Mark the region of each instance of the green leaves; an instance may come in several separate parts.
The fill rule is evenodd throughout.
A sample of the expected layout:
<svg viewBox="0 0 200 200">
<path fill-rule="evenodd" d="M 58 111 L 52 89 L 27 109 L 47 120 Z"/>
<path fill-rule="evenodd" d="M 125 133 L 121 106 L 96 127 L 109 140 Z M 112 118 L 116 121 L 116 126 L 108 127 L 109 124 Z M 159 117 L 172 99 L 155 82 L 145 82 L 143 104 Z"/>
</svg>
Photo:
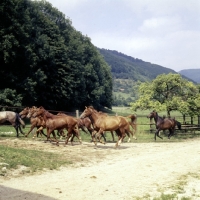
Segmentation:
<svg viewBox="0 0 200 200">
<path fill-rule="evenodd" d="M 112 82 L 110 69 L 100 55 L 96 48 L 88 37 L 83 35 L 72 27 L 70 19 L 65 19 L 64 14 L 52 7 L 52 5 L 46 1 L 14 0 L 2 0 L 0 6 L 0 16 L 2 20 L 0 22 L 0 41 L 2 45 L 0 45 L 0 63 L 1 67 L 0 76 L 0 90 L 7 88 L 15 88 L 16 95 L 23 97 L 20 102 L 24 105 L 42 105 L 46 108 L 55 109 L 77 109 L 92 104 L 98 106 L 104 106 L 111 107 L 112 99 Z"/>
<path fill-rule="evenodd" d="M 12 90 L 12 89 L 7 88 L 5 89 L 0 91 L 0 105 L 3 106 L 19 106 L 21 105 L 22 97 L 21 95 L 17 94 L 16 90 Z"/>
<path fill-rule="evenodd" d="M 199 104 L 200 96 L 199 91 L 197 86 L 190 82 L 184 79 L 178 74 L 174 74 L 168 73 L 170 74 L 163 74 L 156 77 L 152 82 L 146 83 L 142 83 L 139 88 L 139 99 L 135 103 L 131 103 L 132 109 L 136 110 L 137 109 L 155 109 L 158 111 L 166 110 L 168 115 L 170 115 L 170 111 L 177 110 L 184 114 L 192 115 L 196 114 L 200 114 L 199 108 L 200 108 Z"/>
</svg>

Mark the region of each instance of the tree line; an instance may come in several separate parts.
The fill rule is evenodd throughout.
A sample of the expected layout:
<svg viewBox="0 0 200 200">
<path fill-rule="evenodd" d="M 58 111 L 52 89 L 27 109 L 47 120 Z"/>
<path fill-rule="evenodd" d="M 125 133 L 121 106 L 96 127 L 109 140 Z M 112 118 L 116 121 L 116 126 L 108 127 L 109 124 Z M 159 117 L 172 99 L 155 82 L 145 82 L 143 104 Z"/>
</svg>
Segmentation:
<svg viewBox="0 0 200 200">
<path fill-rule="evenodd" d="M 17 0 L 1 0 L 0 5 L 0 64 L 1 68 L 0 73 L 0 105 L 14 106 L 18 106 L 22 105 L 27 106 L 45 106 L 46 109 L 65 110 L 81 109 L 86 105 L 93 105 L 97 107 L 105 106 L 111 109 L 112 101 L 112 78 L 110 68 L 97 49 L 91 42 L 90 38 L 84 35 L 73 27 L 70 19 L 66 18 L 64 14 L 54 7 L 49 3 L 45 1 Z"/>
</svg>

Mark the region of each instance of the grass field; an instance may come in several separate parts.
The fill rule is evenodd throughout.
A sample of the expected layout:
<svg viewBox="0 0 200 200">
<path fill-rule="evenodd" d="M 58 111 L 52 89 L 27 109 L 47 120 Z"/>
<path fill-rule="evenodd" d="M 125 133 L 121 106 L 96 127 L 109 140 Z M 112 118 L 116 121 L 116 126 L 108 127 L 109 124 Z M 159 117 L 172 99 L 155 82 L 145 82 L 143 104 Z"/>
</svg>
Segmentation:
<svg viewBox="0 0 200 200">
<path fill-rule="evenodd" d="M 16 135 L 15 130 L 11 125 L 0 125 L 0 163 L 8 163 L 7 168 L 12 169 L 16 169 L 18 165 L 23 165 L 29 168 L 29 169 L 26 173 L 34 172 L 43 168 L 52 169 L 56 169 L 63 165 L 71 164 L 73 162 L 69 160 L 63 160 L 62 156 L 55 153 L 49 153 L 37 150 L 30 150 L 22 148 L 17 148 L 9 147 L 5 145 L 1 145 L 1 141 L 6 140 L 12 140 L 16 139 Z M 118 108 L 120 107 L 114 107 L 111 112 L 110 110 L 108 115 L 116 115 L 114 114 L 126 116 L 130 114 L 137 114 L 137 130 L 136 134 L 137 140 L 132 139 L 132 143 L 147 143 L 154 142 L 154 130 L 152 133 L 150 130 L 150 120 L 146 117 L 151 111 L 140 111 L 135 113 L 128 108 L 124 107 Z M 158 139 L 155 141 L 160 143 L 165 142 L 181 142 L 193 138 L 200 137 L 200 131 L 190 132 L 180 131 L 176 131 L 176 134 L 169 140 L 167 139 L 167 135 L 161 132 L 161 134 L 164 138 L 164 140 Z M 87 142 L 91 142 L 91 137 L 89 133 L 87 134 L 81 131 L 81 137 L 83 141 Z M 108 143 L 113 142 L 110 131 L 105 133 Z M 32 140 L 33 133 L 30 133 L 29 137 L 25 138 L 21 133 L 19 139 L 22 140 Z M 23 130 L 26 134 L 30 128 L 30 124 L 27 123 L 26 127 Z M 0 175 L 3 176 L 5 175 L 5 172 L 0 169 Z M 37 138 L 36 141 L 45 140 L 45 138 Z M 177 117 L 179 113 L 174 113 Z M 127 140 L 127 136 L 124 141 L 125 143 Z M 115 141 L 117 140 L 117 136 L 115 136 Z M 165 114 L 164 112 L 159 114 Z M 75 137 L 75 141 L 79 141 L 76 139 Z"/>
</svg>

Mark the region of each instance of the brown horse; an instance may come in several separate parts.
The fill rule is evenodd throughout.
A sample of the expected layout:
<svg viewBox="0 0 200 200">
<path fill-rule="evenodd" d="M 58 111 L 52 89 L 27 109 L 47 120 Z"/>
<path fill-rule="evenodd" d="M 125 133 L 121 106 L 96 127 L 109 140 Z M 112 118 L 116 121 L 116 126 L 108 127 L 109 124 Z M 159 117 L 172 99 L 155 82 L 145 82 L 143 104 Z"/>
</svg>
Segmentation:
<svg viewBox="0 0 200 200">
<path fill-rule="evenodd" d="M 43 134 L 46 138 L 48 136 L 43 132 L 43 128 L 45 128 L 45 124 L 44 120 L 40 117 L 36 117 L 34 118 L 30 116 L 33 115 L 29 113 L 33 113 L 33 110 L 37 108 L 33 106 L 32 108 L 27 107 L 22 110 L 19 114 L 21 117 L 21 118 L 25 118 L 25 117 L 30 118 L 31 127 L 27 134 L 26 133 L 25 137 L 29 137 L 27 136 L 31 133 L 29 132 L 32 132 L 34 128 L 37 128 L 37 130 L 33 137 L 34 138 L 37 134 L 37 138 L 40 133 L 41 137 Z M 29 117 L 28 116 L 29 114 Z"/>
<path fill-rule="evenodd" d="M 25 110 L 26 113 L 28 109 L 29 111 L 26 116 L 28 118 L 30 118 L 30 121 L 32 125 L 31 127 L 32 131 L 36 126 L 37 128 L 35 135 L 32 137 L 34 138 L 36 134 L 38 136 L 39 133 L 45 135 L 47 138 L 47 136 L 48 135 L 44 134 L 43 130 L 46 129 L 46 123 L 42 117 L 41 116 L 35 117 L 31 116 L 36 112 L 37 108 L 37 107 L 34 106 L 30 108 Z M 64 130 L 59 130 L 61 131 L 57 131 L 57 135 L 61 137 L 65 137 L 64 132 Z M 54 138 L 56 137 L 55 133 L 53 130 L 52 134 Z M 31 130 L 26 134 L 26 138 L 28 136 L 31 131 Z M 23 112 L 22 113 L 23 115 Z"/>
<path fill-rule="evenodd" d="M 163 139 L 159 134 L 160 131 L 163 130 L 169 130 L 168 139 L 170 139 L 170 138 L 174 133 L 176 125 L 178 125 L 180 125 L 180 121 L 179 123 L 178 121 L 179 124 L 176 123 L 178 122 L 175 119 L 168 118 L 164 118 L 164 119 L 161 117 L 157 115 L 159 114 L 155 111 L 154 111 L 150 113 L 147 117 L 151 119 L 154 118 L 155 123 L 156 127 L 155 137 L 154 137 L 156 141 L 156 136 L 157 136 L 162 139 Z M 179 128 L 180 130 L 180 127 Z"/>
<path fill-rule="evenodd" d="M 68 132 L 67 138 L 65 142 L 65 144 L 67 144 L 69 140 L 70 137 L 72 136 L 71 144 L 73 145 L 73 139 L 76 135 L 78 139 L 79 138 L 80 143 L 82 143 L 77 125 L 77 120 L 73 117 L 66 115 L 54 115 L 46 110 L 41 106 L 42 107 L 37 108 L 33 115 L 33 117 L 42 116 L 46 124 L 47 132 L 47 141 L 50 140 L 50 135 L 54 130 L 58 130 L 59 131 L 63 129 L 66 129 Z M 59 143 L 55 136 L 56 144 L 59 145 Z"/>
<path fill-rule="evenodd" d="M 104 131 L 116 131 L 116 132 L 118 136 L 118 140 L 116 144 L 116 148 L 121 143 L 126 135 L 126 134 L 129 135 L 129 133 L 133 134 L 130 130 L 130 126 L 126 118 L 125 117 L 117 116 L 107 116 L 103 115 L 95 110 L 91 105 L 90 107 L 86 107 L 84 111 L 81 115 L 80 118 L 82 118 L 89 117 L 91 120 L 93 124 L 95 130 L 99 132 L 97 134 L 92 134 L 92 138 L 95 145 L 97 145 L 96 141 L 95 136 L 96 135 L 99 142 L 106 144 L 100 140 L 100 136 L 102 135 Z"/>
</svg>

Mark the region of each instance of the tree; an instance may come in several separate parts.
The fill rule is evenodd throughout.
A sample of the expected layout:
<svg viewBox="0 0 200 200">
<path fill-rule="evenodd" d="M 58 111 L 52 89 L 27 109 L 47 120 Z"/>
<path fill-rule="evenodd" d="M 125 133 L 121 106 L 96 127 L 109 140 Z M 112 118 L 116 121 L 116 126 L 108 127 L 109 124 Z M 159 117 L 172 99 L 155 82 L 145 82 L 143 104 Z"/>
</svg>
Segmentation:
<svg viewBox="0 0 200 200">
<path fill-rule="evenodd" d="M 167 74 L 163 74 L 156 77 L 153 81 L 149 82 L 142 83 L 139 88 L 139 99 L 135 102 L 130 104 L 133 110 L 142 109 L 156 109 L 157 111 L 166 110 L 168 116 L 170 116 L 170 112 L 176 110 L 177 110 L 184 114 L 190 114 L 195 112 L 191 112 L 191 108 L 192 106 L 196 112 L 198 110 L 197 106 L 197 102 L 199 98 L 199 91 L 196 85 L 182 78 L 180 74 L 174 74 L 171 73 Z"/>
<path fill-rule="evenodd" d="M 84 36 L 72 26 L 71 20 L 65 18 L 65 15 L 59 11 L 46 1 L 16 0 L 2 0 L 0 3 L 0 63 L 1 67 L 0 76 L 0 90 L 9 89 L 15 89 L 17 95 L 22 97 L 21 104 L 28 106 L 43 106 L 47 109 L 59 109 L 71 110 L 83 108 L 86 105 L 92 104 L 99 106 L 106 106 L 111 108 L 112 102 L 112 80 L 110 68 L 100 55 L 97 49 L 91 42 L 90 38 Z"/>
<path fill-rule="evenodd" d="M 22 96 L 17 94 L 16 91 L 17 90 L 7 89 L 9 88 L 2 90 L 0 92 L 0 105 L 3 107 L 7 106 L 11 106 L 16 107 L 21 106 Z"/>
</svg>

